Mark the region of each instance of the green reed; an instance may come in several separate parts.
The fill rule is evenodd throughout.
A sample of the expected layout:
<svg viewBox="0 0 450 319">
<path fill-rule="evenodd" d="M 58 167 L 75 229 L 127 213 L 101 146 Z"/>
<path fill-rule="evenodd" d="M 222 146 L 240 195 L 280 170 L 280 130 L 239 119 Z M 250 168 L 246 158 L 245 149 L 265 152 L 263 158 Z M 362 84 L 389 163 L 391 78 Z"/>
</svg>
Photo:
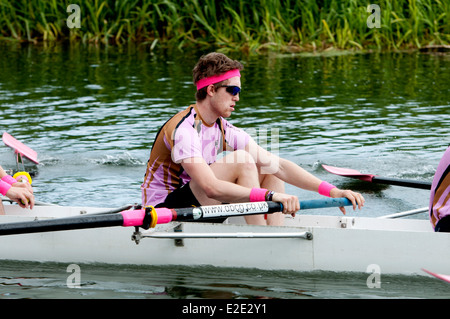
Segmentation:
<svg viewBox="0 0 450 319">
<path fill-rule="evenodd" d="M 442 45 L 450 43 L 450 2 L 446 0 L 382 0 L 377 2 L 381 9 L 381 28 L 368 28 L 367 23 L 368 16 L 367 5 L 376 1 L 342 0 L 254 0 L 117 0 L 80 0 L 76 1 L 44 0 L 0 0 L 0 38 L 28 42 L 69 40 L 120 45 L 129 42 L 136 42 L 150 45 L 152 49 L 157 46 L 182 48 L 191 47 L 211 47 L 223 51 L 261 52 L 265 50 L 272 50 L 293 52 L 331 49 L 397 49 L 418 48 L 431 44 Z M 71 2 L 80 5 L 81 28 L 68 28 L 66 23 L 69 13 L 65 10 Z"/>
</svg>

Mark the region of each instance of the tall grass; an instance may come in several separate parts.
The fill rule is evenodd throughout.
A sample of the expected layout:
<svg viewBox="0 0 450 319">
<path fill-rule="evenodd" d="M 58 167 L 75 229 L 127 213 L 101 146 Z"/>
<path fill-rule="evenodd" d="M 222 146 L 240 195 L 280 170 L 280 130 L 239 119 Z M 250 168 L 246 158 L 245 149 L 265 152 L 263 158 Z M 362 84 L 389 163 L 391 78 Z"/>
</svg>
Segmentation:
<svg viewBox="0 0 450 319">
<path fill-rule="evenodd" d="M 212 0 L 74 0 L 67 1 L 55 0 L 0 0 L 0 38 L 31 42 L 69 40 L 121 45 L 131 41 L 150 45 L 152 49 L 157 46 L 182 48 L 189 47 L 214 47 L 223 51 L 237 50 L 251 52 L 260 52 L 267 49 L 282 51 L 322 50 L 330 48 L 345 49 L 393 49 L 416 48 L 432 44 L 450 44 L 450 0 L 382 0 L 377 2 L 381 9 L 381 28 L 367 28 L 367 19 L 371 13 L 367 13 L 367 5 L 374 1 L 342 0 L 224 0 L 220 1 Z M 81 6 L 81 28 L 67 28 L 66 21 L 69 15 L 66 10 L 71 2 Z"/>
</svg>

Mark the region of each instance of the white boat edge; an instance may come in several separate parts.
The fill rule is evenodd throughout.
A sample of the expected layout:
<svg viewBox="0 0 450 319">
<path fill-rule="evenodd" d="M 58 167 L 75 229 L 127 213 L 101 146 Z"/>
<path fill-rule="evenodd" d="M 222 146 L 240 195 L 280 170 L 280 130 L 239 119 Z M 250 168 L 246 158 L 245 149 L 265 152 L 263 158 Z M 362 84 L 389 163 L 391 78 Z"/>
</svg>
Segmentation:
<svg viewBox="0 0 450 319">
<path fill-rule="evenodd" d="M 134 227 L 114 227 L 27 234 L 0 236 L 0 259 L 44 262 L 128 264 L 140 265 L 207 266 L 274 270 L 351 272 L 366 273 L 376 269 L 380 274 L 429 275 L 421 270 L 425 268 L 440 273 L 447 273 L 450 268 L 450 258 L 448 254 L 450 234 L 434 232 L 428 220 L 414 219 L 386 219 L 363 217 L 329 216 L 299 214 L 294 218 L 288 216 L 284 227 L 246 225 L 242 217 L 230 217 L 225 223 L 173 222 L 134 234 Z M 0 223 L 73 216 L 103 212 L 106 208 L 54 206 L 36 206 L 33 210 L 23 209 L 16 205 L 5 205 L 5 215 L 0 215 Z M 139 239 L 139 245 L 131 239 Z"/>
</svg>

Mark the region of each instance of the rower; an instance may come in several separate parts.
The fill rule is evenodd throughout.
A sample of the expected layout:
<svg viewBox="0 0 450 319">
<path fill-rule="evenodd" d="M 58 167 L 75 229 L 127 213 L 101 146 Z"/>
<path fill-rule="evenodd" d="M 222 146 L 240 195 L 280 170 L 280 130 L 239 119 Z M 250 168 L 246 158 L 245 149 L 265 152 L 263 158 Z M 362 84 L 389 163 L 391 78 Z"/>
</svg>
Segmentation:
<svg viewBox="0 0 450 319">
<path fill-rule="evenodd" d="M 193 81 L 197 88 L 196 103 L 175 115 L 166 122 L 159 131 L 154 141 L 143 183 L 141 186 L 143 206 L 174 208 L 254 201 L 273 201 L 282 203 L 283 213 L 293 214 L 300 209 L 298 197 L 285 193 L 285 182 L 304 189 L 317 192 L 328 197 L 346 197 L 353 203 L 353 210 L 364 205 L 363 196 L 350 190 L 342 190 L 326 182 L 322 181 L 291 161 L 283 159 L 259 146 L 249 135 L 226 120 L 233 113 L 240 98 L 241 86 L 240 71 L 244 70 L 241 63 L 222 54 L 214 52 L 201 57 L 193 70 Z M 268 215 L 266 220 L 262 215 L 245 216 L 247 223 L 265 225 L 283 225 L 284 218 L 281 212 Z M 231 153 L 220 158 L 223 151 L 231 151 Z M 345 207 L 340 207 L 341 211 L 345 214 Z"/>
<path fill-rule="evenodd" d="M 31 185 L 31 178 L 29 178 L 29 174 L 22 172 L 22 174 L 13 176 L 7 174 L 4 169 L 0 165 L 0 194 L 7 197 L 13 201 L 17 202 L 21 207 L 26 208 L 33 208 L 34 204 L 34 198 L 33 191 Z M 4 214 L 4 210 L 2 202 L 0 200 L 0 214 L 3 215 Z M 24 177 L 27 181 L 21 182 Z"/>
<path fill-rule="evenodd" d="M 430 220 L 436 232 L 450 232 L 450 144 L 438 165 L 432 184 L 429 207 Z"/>
<path fill-rule="evenodd" d="M 36 164 L 40 164 L 37 158 L 37 152 L 16 139 L 5 131 L 2 136 L 3 143 L 13 149 L 16 155 L 17 172 L 12 176 L 8 175 L 0 165 L 0 194 L 7 197 L 16 202 L 23 208 L 33 208 L 34 204 L 34 199 L 33 190 L 31 186 L 32 180 L 30 174 L 25 171 L 25 168 L 23 158 L 24 157 Z M 4 214 L 3 205 L 0 200 L 0 214 Z"/>
</svg>

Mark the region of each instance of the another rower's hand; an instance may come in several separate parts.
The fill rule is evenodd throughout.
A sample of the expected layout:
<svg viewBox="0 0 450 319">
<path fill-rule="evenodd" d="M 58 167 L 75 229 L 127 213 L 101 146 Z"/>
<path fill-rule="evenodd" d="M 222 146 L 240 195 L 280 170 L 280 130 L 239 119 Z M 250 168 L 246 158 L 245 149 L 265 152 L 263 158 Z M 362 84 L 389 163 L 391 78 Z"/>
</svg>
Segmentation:
<svg viewBox="0 0 450 319">
<path fill-rule="evenodd" d="M 340 198 L 345 197 L 349 199 L 352 202 L 353 206 L 353 210 L 356 210 L 357 206 L 360 209 L 364 206 L 365 200 L 363 196 L 359 193 L 349 190 L 342 190 L 337 188 L 333 188 L 330 192 L 330 197 L 335 198 Z M 346 212 L 345 207 L 339 207 L 339 208 L 345 216 Z"/>
<path fill-rule="evenodd" d="M 33 189 L 31 185 L 27 182 L 18 182 L 11 185 L 14 187 L 19 187 L 27 189 L 32 195 L 33 193 Z"/>
<path fill-rule="evenodd" d="M 283 206 L 283 213 L 286 214 L 290 214 L 295 217 L 295 213 L 299 210 L 300 210 L 300 204 L 297 196 L 285 194 L 283 193 L 274 193 L 272 200 L 275 202 L 280 202 Z"/>
<path fill-rule="evenodd" d="M 28 208 L 32 209 L 34 206 L 34 195 L 25 187 L 19 187 L 13 186 L 7 191 L 6 195 L 7 197 L 16 202 L 23 208 Z"/>
</svg>

